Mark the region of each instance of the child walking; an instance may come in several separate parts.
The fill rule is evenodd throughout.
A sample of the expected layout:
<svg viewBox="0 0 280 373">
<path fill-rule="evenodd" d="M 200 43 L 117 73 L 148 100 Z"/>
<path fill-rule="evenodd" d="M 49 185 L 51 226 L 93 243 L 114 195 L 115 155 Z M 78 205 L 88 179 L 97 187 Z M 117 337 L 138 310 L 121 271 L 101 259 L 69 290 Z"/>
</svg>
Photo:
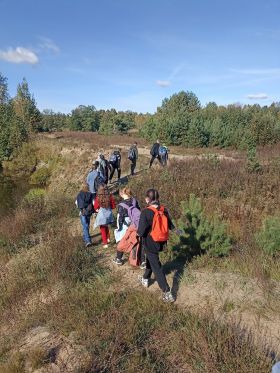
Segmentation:
<svg viewBox="0 0 280 373">
<path fill-rule="evenodd" d="M 105 185 L 101 185 L 98 189 L 96 198 L 94 202 L 94 208 L 98 213 L 95 222 L 94 227 L 99 226 L 101 234 L 103 246 L 104 249 L 108 248 L 108 244 L 110 243 L 110 238 L 109 225 L 113 223 L 114 219 L 112 211 L 116 207 L 115 202 L 113 197 L 110 193 L 108 187 Z"/>
</svg>

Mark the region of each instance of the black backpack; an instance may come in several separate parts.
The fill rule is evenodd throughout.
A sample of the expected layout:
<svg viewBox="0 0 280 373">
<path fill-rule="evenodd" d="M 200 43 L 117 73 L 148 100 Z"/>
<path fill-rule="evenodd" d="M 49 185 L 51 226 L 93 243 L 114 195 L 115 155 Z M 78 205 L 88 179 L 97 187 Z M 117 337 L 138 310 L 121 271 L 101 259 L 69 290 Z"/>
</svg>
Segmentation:
<svg viewBox="0 0 280 373">
<path fill-rule="evenodd" d="M 136 155 L 135 148 L 131 147 L 128 152 L 128 158 L 130 161 L 134 161 L 136 159 Z"/>
<path fill-rule="evenodd" d="M 98 190 L 101 185 L 104 185 L 104 179 L 103 177 L 99 172 L 96 178 L 95 177 L 94 185 L 94 189 L 97 194 L 97 192 Z"/>
</svg>

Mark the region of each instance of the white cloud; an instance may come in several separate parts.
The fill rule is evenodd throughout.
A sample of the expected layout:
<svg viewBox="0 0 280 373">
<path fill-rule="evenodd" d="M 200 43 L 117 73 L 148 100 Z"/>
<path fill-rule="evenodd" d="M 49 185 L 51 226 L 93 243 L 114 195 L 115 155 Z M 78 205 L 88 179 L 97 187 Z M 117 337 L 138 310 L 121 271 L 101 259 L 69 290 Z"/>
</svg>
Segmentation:
<svg viewBox="0 0 280 373">
<path fill-rule="evenodd" d="M 250 94 L 245 97 L 252 100 L 264 100 L 269 98 L 269 96 L 267 94 L 263 93 L 259 93 L 255 94 Z"/>
<path fill-rule="evenodd" d="M 38 56 L 30 49 L 29 49 L 22 47 L 18 47 L 14 48 L 9 48 L 8 50 L 4 51 L 5 50 L 0 50 L 0 60 L 3 60 L 8 62 L 20 64 L 21 63 L 36 64 L 40 61 L 39 60 Z"/>
<path fill-rule="evenodd" d="M 40 48 L 44 50 L 48 50 L 55 53 L 59 53 L 60 51 L 60 49 L 53 40 L 50 39 L 45 37 L 39 37 L 39 38 L 41 41 L 39 45 Z"/>
<path fill-rule="evenodd" d="M 166 87 L 170 86 L 171 82 L 168 80 L 157 80 L 156 83 L 157 85 L 163 88 Z"/>
</svg>

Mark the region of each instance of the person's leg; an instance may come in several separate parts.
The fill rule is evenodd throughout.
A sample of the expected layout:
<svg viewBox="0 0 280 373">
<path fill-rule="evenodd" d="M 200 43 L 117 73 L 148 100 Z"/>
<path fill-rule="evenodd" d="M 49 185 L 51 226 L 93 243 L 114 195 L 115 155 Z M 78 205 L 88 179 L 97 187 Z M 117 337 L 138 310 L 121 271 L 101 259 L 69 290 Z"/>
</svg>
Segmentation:
<svg viewBox="0 0 280 373">
<path fill-rule="evenodd" d="M 150 161 L 149 167 L 151 167 L 156 157 L 152 156 L 151 160 Z"/>
<path fill-rule="evenodd" d="M 148 257 L 147 252 L 146 255 L 146 267 L 143 277 L 143 279 L 150 279 L 152 274 L 152 270 Z"/>
<path fill-rule="evenodd" d="M 165 293 L 170 291 L 170 288 L 167 282 L 165 274 L 163 272 L 161 264 L 159 258 L 159 253 L 154 253 L 146 252 L 146 262 L 149 262 L 149 266 L 150 266 L 152 271 L 155 275 L 156 279 L 161 290 Z"/>
<path fill-rule="evenodd" d="M 103 245 L 107 245 L 107 232 L 106 230 L 107 226 L 105 226 L 101 225 L 100 228 L 100 229 L 102 240 Z"/>
<path fill-rule="evenodd" d="M 121 168 L 119 168 L 117 169 L 118 175 L 118 179 L 122 178 L 121 177 Z"/>
<path fill-rule="evenodd" d="M 123 256 L 123 252 L 119 251 L 117 251 L 116 256 L 116 258 L 121 260 Z"/>
<path fill-rule="evenodd" d="M 136 164 L 136 160 L 134 161 L 132 161 L 131 166 L 131 175 L 134 175 L 135 173 Z"/>
<path fill-rule="evenodd" d="M 80 220 L 82 225 L 83 231 L 83 238 L 85 243 L 91 243 L 91 240 L 89 232 L 90 221 L 90 217 L 85 216 L 81 215 L 80 216 Z"/>
<path fill-rule="evenodd" d="M 115 171 L 116 168 L 112 166 L 112 168 L 110 174 L 109 180 L 111 181 L 114 175 Z"/>
<path fill-rule="evenodd" d="M 106 226 L 106 231 L 107 243 L 111 242 L 110 241 L 110 233 L 109 226 Z"/>
</svg>

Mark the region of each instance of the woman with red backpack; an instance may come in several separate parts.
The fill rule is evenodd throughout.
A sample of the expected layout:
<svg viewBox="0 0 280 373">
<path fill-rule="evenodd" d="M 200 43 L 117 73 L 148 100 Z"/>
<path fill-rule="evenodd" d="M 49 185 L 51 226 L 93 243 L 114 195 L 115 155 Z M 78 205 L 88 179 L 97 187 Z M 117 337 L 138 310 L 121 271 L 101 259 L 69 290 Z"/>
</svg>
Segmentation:
<svg viewBox="0 0 280 373">
<path fill-rule="evenodd" d="M 175 300 L 171 292 L 171 290 L 167 282 L 165 274 L 164 275 L 159 257 L 159 253 L 163 250 L 168 240 L 168 232 L 175 228 L 171 220 L 168 212 L 166 208 L 160 204 L 158 191 L 154 189 L 149 189 L 146 194 L 146 199 L 147 207 L 141 212 L 138 230 L 137 233 L 142 238 L 142 242 L 146 256 L 146 269 L 143 276 L 139 276 L 139 280 L 144 287 L 148 287 L 152 273 L 154 273 L 159 286 L 163 293 L 163 301 L 168 302 L 174 302 Z"/>
</svg>

